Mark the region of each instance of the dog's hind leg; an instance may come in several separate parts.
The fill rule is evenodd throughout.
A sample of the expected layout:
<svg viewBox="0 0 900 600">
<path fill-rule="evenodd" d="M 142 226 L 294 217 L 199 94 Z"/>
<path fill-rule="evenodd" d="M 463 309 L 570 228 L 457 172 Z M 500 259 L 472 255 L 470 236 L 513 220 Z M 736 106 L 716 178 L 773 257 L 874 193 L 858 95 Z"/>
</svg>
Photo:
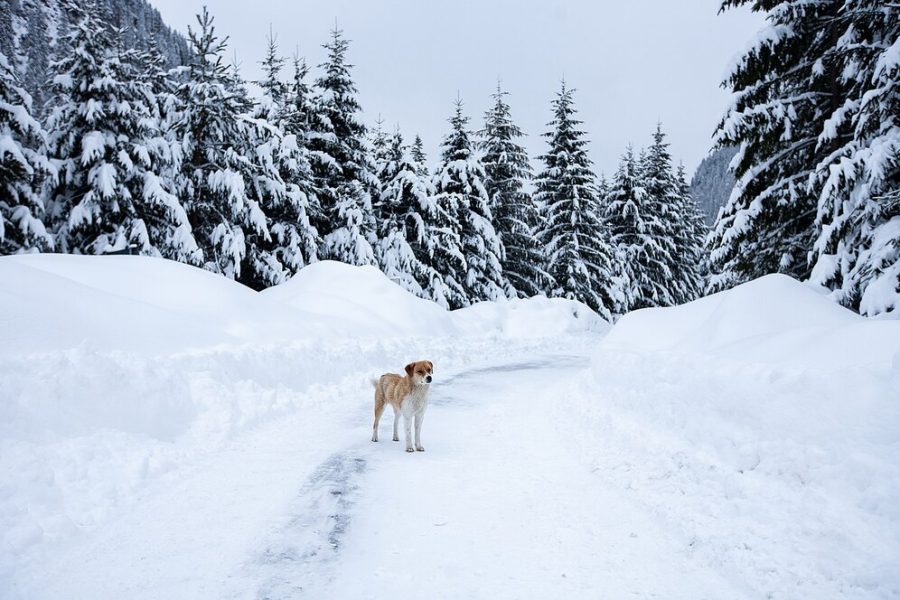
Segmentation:
<svg viewBox="0 0 900 600">
<path fill-rule="evenodd" d="M 400 417 L 400 411 L 395 408 L 394 411 L 393 434 L 393 438 L 392 438 L 395 442 L 399 441 L 398 428 Z"/>
<path fill-rule="evenodd" d="M 375 395 L 374 417 L 372 441 L 374 442 L 378 442 L 378 430 L 380 419 L 385 407 L 385 403 L 383 395 L 379 387 Z M 395 422 L 395 438 L 396 436 L 396 420 Z"/>
</svg>

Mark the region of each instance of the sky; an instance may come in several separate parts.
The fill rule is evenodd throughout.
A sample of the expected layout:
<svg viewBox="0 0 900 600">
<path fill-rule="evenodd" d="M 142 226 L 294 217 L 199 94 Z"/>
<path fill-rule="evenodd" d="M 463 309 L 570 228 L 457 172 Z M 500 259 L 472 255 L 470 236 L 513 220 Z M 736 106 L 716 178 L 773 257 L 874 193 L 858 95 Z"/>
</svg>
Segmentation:
<svg viewBox="0 0 900 600">
<path fill-rule="evenodd" d="M 727 67 L 763 25 L 762 17 L 742 8 L 718 15 L 719 0 L 582 0 L 565 2 L 548 0 L 335 0 L 312 2 L 286 0 L 151 0 L 170 26 L 182 32 L 195 23 L 195 14 L 207 3 L 219 33 L 230 37 L 229 57 L 236 54 L 244 78 L 258 79 L 270 25 L 282 52 L 290 56 L 298 48 L 314 68 L 326 57 L 321 45 L 327 42 L 335 22 L 351 42 L 349 57 L 367 125 L 381 117 L 391 131 L 397 125 L 409 141 L 417 133 L 422 136 L 431 163 L 435 163 L 458 94 L 475 130 L 480 128 L 500 78 L 515 121 L 529 136 L 522 141 L 533 158 L 543 153 L 552 100 L 563 78 L 575 90 L 575 104 L 590 142 L 589 154 L 599 172 L 612 176 L 626 146 L 646 147 L 659 120 L 668 136 L 674 161 L 684 163 L 690 175 L 710 149 L 713 131 L 729 102 L 729 93 L 719 86 Z"/>
</svg>

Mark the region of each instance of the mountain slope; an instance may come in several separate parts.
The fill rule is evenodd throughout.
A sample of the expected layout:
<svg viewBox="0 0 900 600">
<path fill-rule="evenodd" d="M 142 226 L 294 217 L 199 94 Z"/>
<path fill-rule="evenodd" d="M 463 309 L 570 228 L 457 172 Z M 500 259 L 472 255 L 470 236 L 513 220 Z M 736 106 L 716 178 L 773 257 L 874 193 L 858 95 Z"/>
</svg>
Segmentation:
<svg viewBox="0 0 900 600">
<path fill-rule="evenodd" d="M 64 8 L 65 3 L 60 0 L 0 0 L 0 49 L 14 65 L 26 89 L 32 96 L 39 113 L 46 100 L 47 67 L 59 56 L 62 50 L 57 43 L 69 25 L 69 17 Z M 109 12 L 113 24 L 126 29 L 123 40 L 127 47 L 145 47 L 151 39 L 155 38 L 161 51 L 172 67 L 185 63 L 189 55 L 188 45 L 184 37 L 171 29 L 164 23 L 158 11 L 145 0 L 98 0 Z"/>
</svg>

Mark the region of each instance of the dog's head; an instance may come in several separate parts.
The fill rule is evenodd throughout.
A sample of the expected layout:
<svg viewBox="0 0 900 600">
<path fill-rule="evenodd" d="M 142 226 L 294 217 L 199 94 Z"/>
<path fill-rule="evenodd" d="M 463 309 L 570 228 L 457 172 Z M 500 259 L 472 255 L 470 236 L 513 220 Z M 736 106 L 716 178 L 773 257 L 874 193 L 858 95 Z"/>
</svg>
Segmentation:
<svg viewBox="0 0 900 600">
<path fill-rule="evenodd" d="M 431 383 L 433 379 L 433 363 L 430 361 L 418 361 L 406 365 L 405 370 L 407 374 L 415 385 L 427 385 Z"/>
</svg>

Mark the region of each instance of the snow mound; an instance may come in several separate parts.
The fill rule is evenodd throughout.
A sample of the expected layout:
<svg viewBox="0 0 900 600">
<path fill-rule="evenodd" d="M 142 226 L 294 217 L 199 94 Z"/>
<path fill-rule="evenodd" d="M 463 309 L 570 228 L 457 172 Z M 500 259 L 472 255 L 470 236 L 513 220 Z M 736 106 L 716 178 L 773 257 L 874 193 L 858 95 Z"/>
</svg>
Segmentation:
<svg viewBox="0 0 900 600">
<path fill-rule="evenodd" d="M 597 346 L 590 373 L 572 396 L 586 398 L 576 419 L 589 423 L 590 434 L 583 437 L 584 451 L 596 457 L 596 470 L 681 532 L 693 555 L 712 564 L 728 564 L 753 585 L 756 596 L 808 598 L 843 597 L 852 598 L 892 597 L 900 587 L 896 566 L 900 557 L 900 542 L 896 535 L 900 509 L 900 321 L 866 320 L 833 303 L 819 289 L 773 274 L 684 306 L 636 311 L 622 318 Z"/>
<path fill-rule="evenodd" d="M 95 257 L 44 254 L 0 257 L 0 312 L 8 321 L 0 354 L 16 354 L 42 352 L 73 347 L 84 344 L 101 349 L 157 351 L 235 341 L 233 315 L 251 306 L 254 293 L 241 285 L 201 270 L 167 260 L 127 256 Z"/>
<path fill-rule="evenodd" d="M 824 369 L 836 366 L 888 364 L 900 349 L 900 322 L 867 320 L 833 302 L 822 291 L 783 275 L 773 274 L 678 307 L 645 309 L 632 312 L 620 319 L 602 343 L 608 347 L 620 347 L 634 351 L 663 351 L 694 352 L 752 362 L 797 365 Z"/>
<path fill-rule="evenodd" d="M 403 335 L 440 336 L 453 334 L 454 328 L 448 313 L 436 304 L 412 295 L 390 280 L 377 268 L 370 266 L 355 266 L 333 261 L 322 261 L 306 267 L 286 283 L 265 290 L 259 295 L 330 321 L 347 333 L 376 330 L 380 335 Z"/>
<path fill-rule="evenodd" d="M 451 313 L 455 323 L 462 331 L 471 334 L 495 334 L 513 338 L 535 338 L 587 332 L 605 332 L 610 325 L 601 317 L 587 306 L 577 301 L 559 298 L 548 298 L 540 296 L 526 299 L 517 299 L 495 302 L 482 302 L 466 308 L 456 310 Z"/>
</svg>

